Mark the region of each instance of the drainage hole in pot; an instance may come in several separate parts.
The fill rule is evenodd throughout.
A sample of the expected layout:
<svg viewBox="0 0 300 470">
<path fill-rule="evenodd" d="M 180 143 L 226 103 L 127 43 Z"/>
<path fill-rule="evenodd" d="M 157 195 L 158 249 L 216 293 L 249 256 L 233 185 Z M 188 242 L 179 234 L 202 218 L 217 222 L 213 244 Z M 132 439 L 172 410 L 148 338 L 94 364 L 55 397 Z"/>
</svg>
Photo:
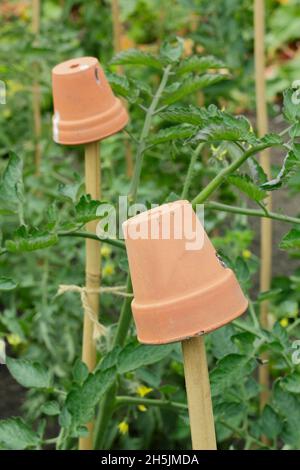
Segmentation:
<svg viewBox="0 0 300 470">
<path fill-rule="evenodd" d="M 77 63 L 70 65 L 70 68 L 74 69 L 72 68 L 76 68 L 80 65 Z"/>
</svg>

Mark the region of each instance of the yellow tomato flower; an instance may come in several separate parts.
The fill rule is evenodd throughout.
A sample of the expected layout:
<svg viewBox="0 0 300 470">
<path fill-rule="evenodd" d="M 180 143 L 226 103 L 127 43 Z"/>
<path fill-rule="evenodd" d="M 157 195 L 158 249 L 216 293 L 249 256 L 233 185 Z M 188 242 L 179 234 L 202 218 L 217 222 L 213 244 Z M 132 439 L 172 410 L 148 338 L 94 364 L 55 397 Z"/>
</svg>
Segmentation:
<svg viewBox="0 0 300 470">
<path fill-rule="evenodd" d="M 125 421 L 123 421 L 118 424 L 118 427 L 120 434 L 125 435 L 127 434 L 129 430 L 129 426 L 127 422 Z"/>
<path fill-rule="evenodd" d="M 22 343 L 22 339 L 21 338 L 18 334 L 12 334 L 14 333 L 7 335 L 7 339 L 8 343 L 12 346 L 17 346 Z"/>
<path fill-rule="evenodd" d="M 142 412 L 146 412 L 147 411 L 147 407 L 146 406 L 141 404 L 142 405 L 138 405 L 138 410 Z"/>
<path fill-rule="evenodd" d="M 250 250 L 246 249 L 244 250 L 243 250 L 242 254 L 244 259 L 248 259 L 251 258 L 252 254 Z"/>
<path fill-rule="evenodd" d="M 105 245 L 101 247 L 101 254 L 104 258 L 108 258 L 110 255 L 112 250 L 111 249 L 111 248 L 106 245 Z"/>
<path fill-rule="evenodd" d="M 115 270 L 115 268 L 113 264 L 109 263 L 107 263 L 104 267 L 102 272 L 103 278 L 108 277 L 109 277 L 114 274 Z"/>
<path fill-rule="evenodd" d="M 148 387 L 144 385 L 141 385 L 137 387 L 137 393 L 140 397 L 144 397 L 145 396 L 154 390 L 153 389 L 153 388 Z"/>
<path fill-rule="evenodd" d="M 284 328 L 286 328 L 288 326 L 289 322 L 287 318 L 282 318 L 280 321 L 280 325 Z"/>
</svg>

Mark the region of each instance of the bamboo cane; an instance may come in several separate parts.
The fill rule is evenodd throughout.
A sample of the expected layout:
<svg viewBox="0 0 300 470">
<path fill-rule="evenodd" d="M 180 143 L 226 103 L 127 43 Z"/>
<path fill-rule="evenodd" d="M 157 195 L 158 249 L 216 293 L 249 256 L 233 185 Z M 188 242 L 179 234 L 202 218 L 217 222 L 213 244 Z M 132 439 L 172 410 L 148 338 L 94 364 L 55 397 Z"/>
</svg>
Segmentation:
<svg viewBox="0 0 300 470">
<path fill-rule="evenodd" d="M 32 93 L 33 105 L 34 132 L 34 155 L 36 175 L 40 173 L 41 155 L 40 137 L 41 135 L 41 95 L 40 86 L 38 80 L 38 75 L 39 69 L 38 64 L 34 64 L 34 72 L 35 79 L 33 83 Z M 32 0 L 32 31 L 36 38 L 36 40 L 38 36 L 40 31 L 40 0 Z"/>
<path fill-rule="evenodd" d="M 99 142 L 93 142 L 85 145 L 85 177 L 86 193 L 91 195 L 93 199 L 99 200 L 101 196 L 101 173 L 99 151 Z M 101 262 L 99 241 L 90 239 L 86 239 L 86 287 L 90 289 L 99 289 L 100 285 L 100 278 Z M 94 370 L 96 363 L 96 346 L 93 337 L 93 323 L 88 313 L 89 312 L 85 312 L 84 317 L 82 356 L 82 360 L 87 366 L 90 371 Z M 93 450 L 93 422 L 87 425 L 89 432 L 88 436 L 80 438 L 79 443 L 79 450 Z M 99 310 L 99 293 L 88 293 L 87 296 L 88 303 L 96 318 L 98 318 Z M 87 231 L 95 233 L 97 221 L 92 221 L 87 224 Z"/>
<path fill-rule="evenodd" d="M 113 36 L 114 50 L 116 54 L 122 51 L 122 40 L 123 30 L 122 23 L 120 17 L 120 8 L 118 0 L 112 0 L 112 12 L 113 32 Z M 125 147 L 126 169 L 126 173 L 129 178 L 131 178 L 133 173 L 133 164 L 132 151 L 131 147 L 130 142 L 127 136 L 125 138 Z M 120 74 L 123 73 L 123 68 L 119 65 L 117 69 Z M 126 101 L 124 99 L 123 103 L 126 108 L 128 108 Z"/>
<path fill-rule="evenodd" d="M 192 441 L 192 446 L 193 450 L 216 450 L 216 440 L 210 388 L 208 369 L 206 356 L 204 335 L 195 337 L 182 341 L 182 347 L 184 362 L 185 378 L 189 412 Z"/>
<path fill-rule="evenodd" d="M 265 68 L 265 50 L 264 46 L 265 26 L 265 7 L 264 0 L 254 0 L 254 19 L 255 41 L 255 72 L 256 94 L 257 123 L 258 133 L 261 136 L 268 132 L 268 121 L 266 99 Z M 261 224 L 261 258 L 260 281 L 260 290 L 265 291 L 270 289 L 272 264 L 272 223 L 271 219 L 262 219 Z M 259 380 L 262 390 L 260 397 L 260 406 L 263 408 L 268 399 L 269 379 L 269 371 L 267 365 L 262 365 L 259 370 Z M 261 165 L 269 179 L 271 176 L 270 153 L 266 150 L 261 153 L 260 159 Z M 261 303 L 260 314 L 260 320 L 262 327 L 268 328 L 268 315 L 269 305 L 267 301 Z M 272 199 L 269 195 L 266 205 L 268 211 L 272 211 Z"/>
</svg>

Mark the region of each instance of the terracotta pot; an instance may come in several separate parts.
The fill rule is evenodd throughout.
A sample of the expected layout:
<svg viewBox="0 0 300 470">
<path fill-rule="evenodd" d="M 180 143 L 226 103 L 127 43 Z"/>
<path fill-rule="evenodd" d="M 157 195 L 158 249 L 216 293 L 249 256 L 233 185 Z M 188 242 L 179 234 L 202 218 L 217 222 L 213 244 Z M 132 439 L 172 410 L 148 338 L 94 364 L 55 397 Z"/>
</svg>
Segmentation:
<svg viewBox="0 0 300 470">
<path fill-rule="evenodd" d="M 121 101 L 115 97 L 97 59 L 92 57 L 82 57 L 66 61 L 55 66 L 52 72 L 53 98 L 54 102 L 53 131 L 53 138 L 56 143 L 76 145 L 100 140 L 113 134 L 125 127 L 128 121 L 128 114 Z"/>
<path fill-rule="evenodd" d="M 215 330 L 236 318 L 246 310 L 248 303 L 232 270 L 226 267 L 219 259 L 214 248 L 206 234 L 189 201 L 176 201 L 145 212 L 127 220 L 123 226 L 134 294 L 132 306 L 139 341 L 143 343 L 158 344 L 178 341 Z"/>
</svg>

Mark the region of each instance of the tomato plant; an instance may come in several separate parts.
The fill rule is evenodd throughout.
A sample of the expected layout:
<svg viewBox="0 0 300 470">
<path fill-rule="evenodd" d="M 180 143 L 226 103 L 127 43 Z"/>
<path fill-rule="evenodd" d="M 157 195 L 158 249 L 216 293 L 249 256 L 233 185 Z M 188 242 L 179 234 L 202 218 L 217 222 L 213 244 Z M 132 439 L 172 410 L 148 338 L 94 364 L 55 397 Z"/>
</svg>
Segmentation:
<svg viewBox="0 0 300 470">
<path fill-rule="evenodd" d="M 250 219 L 267 217 L 288 227 L 279 247 L 295 257 L 299 255 L 299 217 L 266 209 L 265 201 L 270 191 L 278 191 L 294 182 L 300 166 L 299 128 L 300 108 L 295 96 L 297 89 L 289 88 L 283 92 L 282 131 L 258 137 L 247 117 L 230 113 L 219 106 L 220 86 L 231 82 L 230 67 L 218 56 L 197 54 L 185 55 L 184 42 L 180 37 L 162 43 L 157 53 L 131 49 L 118 54 L 105 64 L 105 71 L 114 92 L 128 102 L 131 120 L 125 132 L 102 143 L 101 150 L 103 161 L 103 201 L 94 201 L 83 189 L 81 149 L 60 147 L 51 142 L 48 119 L 51 113 L 50 66 L 67 54 L 82 52 L 77 38 L 58 29 L 55 43 L 31 48 L 27 44 L 17 54 L 17 59 L 24 62 L 49 54 L 51 59 L 40 60 L 44 88 L 43 153 L 41 175 L 35 175 L 32 163 L 32 143 L 25 111 L 28 101 L 26 90 L 9 91 L 8 109 L 4 109 L 1 119 L 5 126 L 1 133 L 2 174 L 0 184 L 1 243 L 0 259 L 1 273 L 0 356 L 14 380 L 27 390 L 22 416 L 0 420 L 0 449 L 76 449 L 79 437 L 87 434 L 86 423 L 95 418 L 95 449 L 130 449 L 161 448 L 183 449 L 191 447 L 181 352 L 178 345 L 150 346 L 138 344 L 131 318 L 131 296 L 101 295 L 101 319 L 108 331 L 97 343 L 97 368 L 91 373 L 80 359 L 80 342 L 82 326 L 82 308 L 79 296 L 71 292 L 58 297 L 59 284 L 83 284 L 84 239 L 95 236 L 84 229 L 86 223 L 100 218 L 96 209 L 105 201 L 116 203 L 118 196 L 127 196 L 129 202 L 160 203 L 185 198 L 195 204 L 204 204 L 206 228 L 225 263 L 234 270 L 250 302 L 248 314 L 207 336 L 207 343 L 214 412 L 219 449 L 298 449 L 300 444 L 300 419 L 299 324 L 299 269 L 289 276 L 275 277 L 270 290 L 257 295 L 253 287 L 259 267 L 259 258 L 250 251 L 254 234 L 249 224 Z M 102 273 L 104 286 L 126 285 L 126 293 L 131 295 L 132 289 L 124 242 L 120 239 L 106 238 L 101 241 L 103 264 Z M 282 164 L 269 181 L 258 161 L 259 152 L 266 149 L 280 152 Z M 259 402 L 260 387 L 257 378 L 258 367 L 268 367 L 272 375 L 267 405 L 260 411 Z M 124 143 L 127 138 L 136 159 L 131 182 L 125 175 Z M 270 330 L 263 329 L 258 320 L 259 305 L 267 300 L 270 306 Z M 90 34 L 88 47 L 97 54 L 97 35 Z M 65 40 L 65 49 L 55 56 L 50 55 L 60 40 Z M 204 106 L 196 105 L 195 95 L 203 90 Z M 15 78 L 11 66 L 7 66 L 4 79 Z M 121 76 L 115 72 L 118 65 L 126 70 Z M 5 358 L 4 339 L 10 346 Z M 133 21 L 136 13 L 128 11 L 128 17 Z M 88 21 L 94 22 L 90 8 Z M 32 77 L 23 85 L 28 88 Z"/>
</svg>

